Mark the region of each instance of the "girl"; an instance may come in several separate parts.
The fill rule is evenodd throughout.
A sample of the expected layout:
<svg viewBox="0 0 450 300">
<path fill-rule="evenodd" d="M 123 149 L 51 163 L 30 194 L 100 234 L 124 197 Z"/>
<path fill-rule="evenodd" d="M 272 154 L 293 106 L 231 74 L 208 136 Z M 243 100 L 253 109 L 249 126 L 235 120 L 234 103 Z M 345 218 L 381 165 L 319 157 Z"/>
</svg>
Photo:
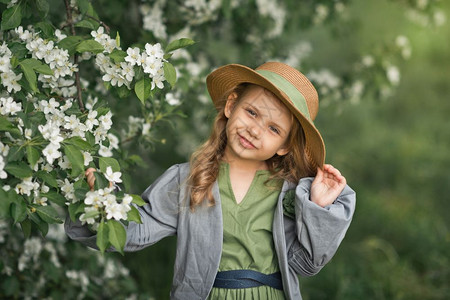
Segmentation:
<svg viewBox="0 0 450 300">
<path fill-rule="evenodd" d="M 207 79 L 208 91 L 218 111 L 211 136 L 192 156 L 190 163 L 172 166 L 141 195 L 148 203 L 139 210 L 144 224 L 128 223 L 126 251 L 136 251 L 152 244 L 169 235 L 177 235 L 177 248 L 171 299 L 301 299 L 297 275 L 310 276 L 315 274 L 332 258 L 344 236 L 352 218 L 355 206 L 355 193 L 346 184 L 346 180 L 337 169 L 324 163 L 325 149 L 322 137 L 313 123 L 318 110 L 318 98 L 316 90 L 305 76 L 290 66 L 276 62 L 268 62 L 254 70 L 245 66 L 233 64 L 224 66 L 211 73 Z M 85 227 L 68 219 L 66 223 L 67 234 L 72 238 L 95 248 L 95 236 Z M 89 184 L 93 186 L 94 175 L 88 169 L 87 176 Z"/>
</svg>

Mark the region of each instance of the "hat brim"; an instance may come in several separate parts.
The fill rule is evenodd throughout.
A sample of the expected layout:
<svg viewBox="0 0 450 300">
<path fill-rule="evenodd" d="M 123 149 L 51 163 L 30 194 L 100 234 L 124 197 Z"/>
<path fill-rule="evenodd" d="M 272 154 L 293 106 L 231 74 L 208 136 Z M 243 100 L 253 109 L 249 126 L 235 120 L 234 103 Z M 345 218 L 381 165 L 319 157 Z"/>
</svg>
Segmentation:
<svg viewBox="0 0 450 300">
<path fill-rule="evenodd" d="M 265 88 L 270 91 L 282 101 L 299 121 L 305 133 L 306 146 L 306 152 L 310 161 L 311 161 L 318 167 L 322 167 L 325 160 L 325 146 L 322 137 L 314 124 L 297 109 L 293 103 L 285 93 L 264 77 L 252 69 L 246 66 L 237 64 L 230 64 L 218 68 L 208 75 L 207 80 L 207 88 L 212 100 L 216 107 L 226 92 L 242 83 L 249 83 L 258 85 Z"/>
</svg>

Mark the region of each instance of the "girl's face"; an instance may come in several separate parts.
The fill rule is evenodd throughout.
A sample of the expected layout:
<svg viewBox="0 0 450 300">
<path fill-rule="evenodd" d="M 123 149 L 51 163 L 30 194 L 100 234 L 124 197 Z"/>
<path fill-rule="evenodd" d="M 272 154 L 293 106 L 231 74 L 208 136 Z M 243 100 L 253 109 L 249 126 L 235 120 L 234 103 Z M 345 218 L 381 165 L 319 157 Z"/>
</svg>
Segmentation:
<svg viewBox="0 0 450 300">
<path fill-rule="evenodd" d="M 233 159 L 260 162 L 268 160 L 276 154 L 281 156 L 288 153 L 288 149 L 286 144 L 292 124 L 292 117 L 291 113 L 285 105 L 276 97 L 272 93 L 257 85 L 250 85 L 237 102 L 237 93 L 232 93 L 228 98 L 225 108 L 225 116 L 229 119 L 226 126 L 227 142 L 225 150 L 225 156 L 228 160 Z"/>
</svg>

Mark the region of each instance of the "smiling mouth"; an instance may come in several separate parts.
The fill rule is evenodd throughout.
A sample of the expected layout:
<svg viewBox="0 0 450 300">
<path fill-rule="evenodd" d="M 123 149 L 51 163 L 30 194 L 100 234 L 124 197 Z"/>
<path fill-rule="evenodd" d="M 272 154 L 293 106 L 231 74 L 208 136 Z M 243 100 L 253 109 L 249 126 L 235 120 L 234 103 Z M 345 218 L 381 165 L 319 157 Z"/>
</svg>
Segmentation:
<svg viewBox="0 0 450 300">
<path fill-rule="evenodd" d="M 256 148 L 249 140 L 242 136 L 238 134 L 240 143 L 244 148 L 249 149 L 256 149 Z"/>
</svg>

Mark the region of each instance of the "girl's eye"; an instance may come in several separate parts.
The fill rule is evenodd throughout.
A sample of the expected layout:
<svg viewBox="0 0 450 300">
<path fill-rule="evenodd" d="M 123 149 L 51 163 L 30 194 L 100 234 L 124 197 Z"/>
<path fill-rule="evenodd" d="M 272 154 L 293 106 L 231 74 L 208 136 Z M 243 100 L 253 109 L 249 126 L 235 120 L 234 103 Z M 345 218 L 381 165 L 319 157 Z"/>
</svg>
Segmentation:
<svg viewBox="0 0 450 300">
<path fill-rule="evenodd" d="M 256 112 L 254 112 L 254 111 L 250 109 L 246 109 L 249 114 L 250 115 L 254 117 L 255 115 L 256 117 Z"/>
<path fill-rule="evenodd" d="M 275 127 L 273 126 L 269 126 L 269 129 L 273 132 L 277 134 L 279 134 L 279 130 Z"/>
</svg>

